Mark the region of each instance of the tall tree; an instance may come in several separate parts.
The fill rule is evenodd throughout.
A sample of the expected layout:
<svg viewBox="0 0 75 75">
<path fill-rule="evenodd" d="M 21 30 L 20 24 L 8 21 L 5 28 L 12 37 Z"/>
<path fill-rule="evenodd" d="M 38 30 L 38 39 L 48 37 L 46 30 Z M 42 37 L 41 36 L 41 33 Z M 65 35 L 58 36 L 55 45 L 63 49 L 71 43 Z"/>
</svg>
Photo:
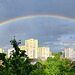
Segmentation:
<svg viewBox="0 0 75 75">
<path fill-rule="evenodd" d="M 11 45 L 13 45 L 14 50 L 11 52 L 11 56 L 9 58 L 5 59 L 5 54 L 1 53 L 3 54 L 0 54 L 0 60 L 4 61 L 3 62 L 3 66 L 0 66 L 1 67 L 0 71 L 3 71 L 1 73 L 1 75 L 30 75 L 28 74 L 32 71 L 33 65 L 32 65 L 29 63 L 33 60 L 29 59 L 29 57 L 24 53 L 27 51 L 23 50 L 19 50 L 21 49 L 17 46 L 22 42 L 19 41 L 18 43 L 15 39 L 14 37 L 14 39 L 10 41 Z M 2 69 L 3 70 L 1 70 L 1 69 Z"/>
</svg>

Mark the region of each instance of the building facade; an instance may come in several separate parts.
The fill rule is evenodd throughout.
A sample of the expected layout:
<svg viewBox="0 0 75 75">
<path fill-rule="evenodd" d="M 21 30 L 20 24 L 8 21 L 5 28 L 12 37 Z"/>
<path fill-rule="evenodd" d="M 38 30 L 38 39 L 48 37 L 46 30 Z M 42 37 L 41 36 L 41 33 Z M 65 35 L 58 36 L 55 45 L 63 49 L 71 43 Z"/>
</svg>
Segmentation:
<svg viewBox="0 0 75 75">
<path fill-rule="evenodd" d="M 19 46 L 20 50 L 25 50 L 25 46 Z"/>
<path fill-rule="evenodd" d="M 48 56 L 49 58 L 50 54 L 50 48 L 48 47 L 39 47 L 38 50 L 38 58 L 43 59 L 41 58 L 47 59 Z"/>
<path fill-rule="evenodd" d="M 27 39 L 29 40 L 25 40 L 25 49 L 27 52 L 27 56 L 28 54 L 29 58 L 37 58 L 38 54 L 37 56 L 38 48 L 38 40 L 34 39 Z"/>
<path fill-rule="evenodd" d="M 27 50 L 25 48 L 25 46 L 19 46 L 20 50 L 25 50 L 26 52 L 24 53 L 27 54 Z"/>
<path fill-rule="evenodd" d="M 12 49 L 8 49 L 8 59 L 11 55 L 12 57 L 12 51 L 14 51 L 14 48 L 10 48 Z"/>
<path fill-rule="evenodd" d="M 72 58 L 73 54 L 73 48 L 65 48 L 65 58 Z"/>
<path fill-rule="evenodd" d="M 2 53 L 2 48 L 0 48 L 0 53 Z"/>
<path fill-rule="evenodd" d="M 75 58 L 75 52 L 73 48 L 65 48 L 63 52 L 62 50 L 62 53 L 61 58 L 71 58 L 69 59 L 74 58 Z"/>
</svg>

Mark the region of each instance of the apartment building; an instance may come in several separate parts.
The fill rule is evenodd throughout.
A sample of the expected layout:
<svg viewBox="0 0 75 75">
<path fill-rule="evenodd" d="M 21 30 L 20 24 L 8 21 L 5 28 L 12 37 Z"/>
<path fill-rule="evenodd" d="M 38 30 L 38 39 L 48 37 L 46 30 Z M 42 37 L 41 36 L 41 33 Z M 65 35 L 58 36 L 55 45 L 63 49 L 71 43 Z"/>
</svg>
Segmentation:
<svg viewBox="0 0 75 75">
<path fill-rule="evenodd" d="M 48 47 L 39 47 L 38 50 L 38 58 L 43 59 L 41 58 L 47 59 L 48 56 L 49 58 L 50 54 L 50 48 Z"/>
<path fill-rule="evenodd" d="M 62 53 L 61 58 L 75 58 L 75 52 L 73 48 L 65 48 L 63 52 L 62 50 Z"/>
<path fill-rule="evenodd" d="M 27 55 L 28 55 L 29 58 L 35 59 L 39 58 L 42 59 L 44 59 L 42 58 L 47 59 L 47 57 L 49 57 L 51 53 L 50 50 L 50 48 L 48 47 L 39 47 L 38 49 L 38 40 L 36 39 L 29 39 L 25 40 L 25 45 L 23 46 L 19 46 L 20 50 L 25 50 Z M 11 54 L 10 54 L 12 50 L 15 50 L 13 49 L 8 49 L 8 56 L 9 58 Z"/>
<path fill-rule="evenodd" d="M 38 54 L 37 56 L 38 46 L 38 40 L 34 39 L 28 39 L 26 40 L 25 41 L 25 49 L 27 52 L 27 56 L 28 54 L 29 58 L 37 58 Z"/>
</svg>

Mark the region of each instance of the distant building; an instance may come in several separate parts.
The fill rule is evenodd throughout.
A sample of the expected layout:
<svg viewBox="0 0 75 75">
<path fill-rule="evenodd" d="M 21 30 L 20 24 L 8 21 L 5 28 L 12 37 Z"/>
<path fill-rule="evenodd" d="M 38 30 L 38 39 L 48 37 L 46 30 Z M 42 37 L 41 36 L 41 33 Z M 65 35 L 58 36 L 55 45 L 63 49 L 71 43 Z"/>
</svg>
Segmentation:
<svg viewBox="0 0 75 75">
<path fill-rule="evenodd" d="M 29 40 L 25 40 L 25 49 L 27 52 L 28 57 L 29 55 L 29 58 L 37 58 L 38 45 L 38 40 L 34 39 L 27 39 Z"/>
<path fill-rule="evenodd" d="M 2 50 L 2 53 L 4 53 L 4 50 Z"/>
<path fill-rule="evenodd" d="M 64 52 L 63 50 L 62 53 L 62 54 L 60 58 L 75 58 L 75 50 L 74 52 L 73 48 L 65 48 Z"/>
<path fill-rule="evenodd" d="M 25 46 L 19 46 L 20 50 L 25 50 L 26 52 L 24 53 L 27 54 L 27 50 L 25 48 Z"/>
<path fill-rule="evenodd" d="M 65 58 L 72 58 L 73 54 L 73 48 L 65 48 Z"/>
<path fill-rule="evenodd" d="M 37 59 L 33 59 L 31 62 L 32 66 L 33 65 L 38 61 Z"/>
<path fill-rule="evenodd" d="M 75 58 L 71 58 L 73 59 L 68 59 L 71 61 L 75 61 Z"/>
<path fill-rule="evenodd" d="M 8 49 L 8 58 L 12 55 L 12 51 L 14 51 L 14 48 L 10 48 L 12 49 Z"/>
<path fill-rule="evenodd" d="M 0 48 L 0 53 L 2 53 L 2 48 Z M 0 62 L 0 67 L 2 64 L 2 62 Z"/>
<path fill-rule="evenodd" d="M 48 59 L 46 58 L 50 56 L 50 48 L 48 47 L 39 47 L 38 50 L 38 58 L 43 59 Z"/>
<path fill-rule="evenodd" d="M 0 53 L 2 53 L 2 48 L 0 48 Z"/>
<path fill-rule="evenodd" d="M 50 57 L 54 58 L 56 56 L 52 55 Z"/>
</svg>

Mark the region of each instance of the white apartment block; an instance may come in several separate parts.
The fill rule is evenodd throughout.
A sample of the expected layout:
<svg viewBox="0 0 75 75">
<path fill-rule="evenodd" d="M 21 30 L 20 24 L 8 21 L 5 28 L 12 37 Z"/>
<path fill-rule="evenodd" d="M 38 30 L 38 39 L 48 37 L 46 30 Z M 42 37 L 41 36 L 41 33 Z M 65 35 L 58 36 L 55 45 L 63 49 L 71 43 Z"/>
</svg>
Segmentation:
<svg viewBox="0 0 75 75">
<path fill-rule="evenodd" d="M 34 39 L 27 39 L 29 40 L 25 40 L 25 49 L 27 52 L 28 57 L 29 55 L 29 58 L 37 58 L 38 45 L 38 40 Z"/>
<path fill-rule="evenodd" d="M 63 50 L 62 53 L 61 58 L 75 58 L 75 50 L 74 52 L 73 48 L 65 48 L 64 52 Z"/>
</svg>

